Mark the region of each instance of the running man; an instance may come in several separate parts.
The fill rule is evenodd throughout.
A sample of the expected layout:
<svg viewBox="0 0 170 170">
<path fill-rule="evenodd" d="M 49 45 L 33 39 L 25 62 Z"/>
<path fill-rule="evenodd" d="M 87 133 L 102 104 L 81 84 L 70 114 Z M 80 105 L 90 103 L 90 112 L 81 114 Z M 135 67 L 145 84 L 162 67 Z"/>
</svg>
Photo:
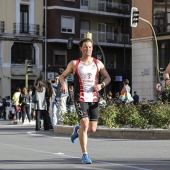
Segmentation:
<svg viewBox="0 0 170 170">
<path fill-rule="evenodd" d="M 79 137 L 79 140 L 83 156 L 82 157 L 82 163 L 85 164 L 91 164 L 92 162 L 88 155 L 87 150 L 87 140 L 88 136 L 87 135 L 88 132 L 95 132 L 97 128 L 98 114 L 98 106 L 99 96 L 98 92 L 107 85 L 108 85 L 111 80 L 110 76 L 109 75 L 105 68 L 104 64 L 100 61 L 95 58 L 92 57 L 93 46 L 93 42 L 91 39 L 87 38 L 82 40 L 79 43 L 79 47 L 82 54 L 82 57 L 76 60 L 72 60 L 68 65 L 66 69 L 60 76 L 61 88 L 61 92 L 64 93 L 68 93 L 68 91 L 67 86 L 65 82 L 65 78 L 71 73 L 77 74 L 78 82 L 75 82 L 75 96 L 74 94 L 75 100 L 75 104 L 78 116 L 80 121 L 80 125 L 75 126 L 74 129 L 73 133 L 71 136 L 71 140 L 74 144 Z M 103 78 L 104 78 L 103 82 L 99 83 L 98 81 L 98 77 L 99 71 Z"/>
</svg>

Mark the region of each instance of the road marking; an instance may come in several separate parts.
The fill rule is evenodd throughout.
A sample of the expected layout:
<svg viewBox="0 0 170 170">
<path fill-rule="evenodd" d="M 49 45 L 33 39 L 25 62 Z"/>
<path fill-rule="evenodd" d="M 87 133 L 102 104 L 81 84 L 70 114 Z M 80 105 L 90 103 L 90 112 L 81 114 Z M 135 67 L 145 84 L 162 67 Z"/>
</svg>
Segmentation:
<svg viewBox="0 0 170 170">
<path fill-rule="evenodd" d="M 15 148 L 26 150 L 34 152 L 47 154 L 56 155 L 60 157 L 74 158 L 79 159 L 81 158 L 69 155 L 65 155 L 65 154 L 61 152 L 56 152 L 58 153 L 44 151 L 35 149 L 32 149 L 28 148 L 15 145 L 9 144 L 4 143 L 0 142 L 1 146 L 4 145 L 9 146 Z M 92 162 L 98 162 L 102 164 L 109 164 L 115 166 L 119 166 L 123 167 L 128 168 L 131 170 L 133 169 L 136 170 L 154 170 L 152 169 L 142 168 L 134 166 L 127 165 L 121 164 L 112 163 L 103 161 L 99 161 L 96 160 Z"/>
</svg>

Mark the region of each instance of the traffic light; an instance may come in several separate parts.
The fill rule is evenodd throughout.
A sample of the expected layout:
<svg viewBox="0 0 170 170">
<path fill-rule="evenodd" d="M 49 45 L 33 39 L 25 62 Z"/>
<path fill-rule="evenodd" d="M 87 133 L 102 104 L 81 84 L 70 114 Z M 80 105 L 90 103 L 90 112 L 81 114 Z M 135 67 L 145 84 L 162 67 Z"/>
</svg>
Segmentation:
<svg viewBox="0 0 170 170">
<path fill-rule="evenodd" d="M 165 68 L 160 68 L 159 71 L 159 79 L 161 80 L 165 79 L 163 77 L 163 74 L 165 70 Z"/>
<path fill-rule="evenodd" d="M 137 27 L 137 23 L 139 22 L 139 12 L 138 8 L 134 7 L 132 7 L 131 10 L 131 22 L 130 20 L 131 24 L 130 22 L 131 26 L 132 27 Z"/>
<path fill-rule="evenodd" d="M 33 73 L 33 69 L 32 71 L 33 66 L 31 65 L 32 61 L 31 60 L 27 60 L 26 58 L 25 63 L 25 75 L 28 75 L 29 73 Z"/>
</svg>

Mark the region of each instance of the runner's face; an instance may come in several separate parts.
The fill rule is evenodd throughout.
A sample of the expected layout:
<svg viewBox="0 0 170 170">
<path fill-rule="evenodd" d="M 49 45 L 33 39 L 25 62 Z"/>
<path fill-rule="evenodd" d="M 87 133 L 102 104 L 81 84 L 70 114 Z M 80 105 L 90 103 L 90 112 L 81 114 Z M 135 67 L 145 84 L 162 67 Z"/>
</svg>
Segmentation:
<svg viewBox="0 0 170 170">
<path fill-rule="evenodd" d="M 83 46 L 79 49 L 82 51 L 82 55 L 85 56 L 91 56 L 92 55 L 93 47 L 91 42 L 85 42 L 81 45 Z"/>
</svg>

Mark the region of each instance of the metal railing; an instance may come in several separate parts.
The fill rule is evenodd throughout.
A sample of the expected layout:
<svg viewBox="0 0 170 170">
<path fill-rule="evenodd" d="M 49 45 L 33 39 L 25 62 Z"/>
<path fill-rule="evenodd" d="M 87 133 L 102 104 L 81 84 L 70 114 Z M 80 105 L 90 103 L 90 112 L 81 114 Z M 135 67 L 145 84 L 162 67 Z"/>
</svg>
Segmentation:
<svg viewBox="0 0 170 170">
<path fill-rule="evenodd" d="M 5 22 L 4 21 L 0 21 L 0 33 L 4 33 L 5 29 Z"/>
<path fill-rule="evenodd" d="M 129 4 L 125 4 L 117 2 L 114 1 L 116 0 L 112 0 L 112 2 L 108 2 L 103 0 L 102 1 L 94 0 L 93 1 L 89 0 L 81 0 L 81 9 L 88 10 L 102 11 L 116 13 L 126 13 L 130 12 L 130 8 Z"/>
<path fill-rule="evenodd" d="M 104 32 L 89 30 L 85 30 L 81 29 L 80 32 L 80 39 L 84 38 L 84 33 L 85 33 L 89 32 L 93 34 L 93 39 L 95 42 L 108 43 L 124 44 L 130 44 L 130 35 L 128 34 L 120 33 L 116 34 L 112 32 Z"/>
<path fill-rule="evenodd" d="M 26 34 L 35 35 L 39 35 L 39 30 L 40 32 L 39 28 L 39 25 L 34 24 L 30 24 L 18 23 L 14 23 L 13 26 L 13 33 L 16 34 Z"/>
</svg>

